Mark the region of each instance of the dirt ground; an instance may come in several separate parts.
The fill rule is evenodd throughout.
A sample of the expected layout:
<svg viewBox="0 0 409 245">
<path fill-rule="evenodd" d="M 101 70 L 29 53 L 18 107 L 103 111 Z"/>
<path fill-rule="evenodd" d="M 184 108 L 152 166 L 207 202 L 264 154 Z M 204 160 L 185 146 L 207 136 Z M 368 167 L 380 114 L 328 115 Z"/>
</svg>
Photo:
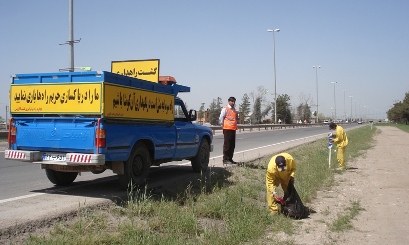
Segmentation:
<svg viewBox="0 0 409 245">
<path fill-rule="evenodd" d="M 301 228 L 298 234 L 285 239 L 291 239 L 297 244 L 409 244 L 409 178 L 408 174 L 409 160 L 409 134 L 394 127 L 376 127 L 381 132 L 375 136 L 375 146 L 366 152 L 364 156 L 352 162 L 346 163 L 347 171 L 336 175 L 336 186 L 328 190 L 320 192 L 314 202 L 306 205 L 317 212 L 311 214 L 309 218 L 297 221 Z M 359 207 L 364 208 L 352 221 L 353 228 L 343 232 L 331 232 L 329 227 L 338 215 L 347 214 L 346 208 L 352 207 L 352 202 L 359 202 Z"/>
</svg>

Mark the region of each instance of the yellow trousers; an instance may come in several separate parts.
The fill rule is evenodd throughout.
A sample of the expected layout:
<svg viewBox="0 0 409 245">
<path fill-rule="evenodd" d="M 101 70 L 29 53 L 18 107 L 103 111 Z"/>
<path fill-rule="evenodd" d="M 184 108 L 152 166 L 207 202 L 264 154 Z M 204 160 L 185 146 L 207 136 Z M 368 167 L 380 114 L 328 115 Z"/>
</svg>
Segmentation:
<svg viewBox="0 0 409 245">
<path fill-rule="evenodd" d="M 346 147 L 337 147 L 337 160 L 339 164 L 339 166 L 341 169 L 345 169 L 346 168 L 345 164 L 345 160 L 344 156 L 345 150 Z"/>
<path fill-rule="evenodd" d="M 279 210 L 278 204 L 275 200 L 273 194 L 271 192 L 267 191 L 267 204 L 269 209 L 272 214 L 278 214 Z M 287 190 L 288 186 L 288 184 L 281 183 L 281 186 L 284 192 Z"/>
</svg>

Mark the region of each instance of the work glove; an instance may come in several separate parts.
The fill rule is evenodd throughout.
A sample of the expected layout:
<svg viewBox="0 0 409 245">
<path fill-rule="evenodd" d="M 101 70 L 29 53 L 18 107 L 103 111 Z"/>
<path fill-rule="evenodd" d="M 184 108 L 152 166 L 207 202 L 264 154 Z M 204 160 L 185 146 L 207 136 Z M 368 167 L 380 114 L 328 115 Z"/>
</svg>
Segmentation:
<svg viewBox="0 0 409 245">
<path fill-rule="evenodd" d="M 282 197 L 280 197 L 275 194 L 274 197 L 275 201 L 281 204 L 281 205 L 285 205 L 285 202 Z"/>
</svg>

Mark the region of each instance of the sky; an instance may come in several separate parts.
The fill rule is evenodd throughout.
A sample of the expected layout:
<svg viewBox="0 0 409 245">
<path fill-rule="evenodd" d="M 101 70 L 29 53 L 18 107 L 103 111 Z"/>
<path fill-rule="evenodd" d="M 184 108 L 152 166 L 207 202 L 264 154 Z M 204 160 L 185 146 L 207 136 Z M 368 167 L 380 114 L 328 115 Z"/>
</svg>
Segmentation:
<svg viewBox="0 0 409 245">
<path fill-rule="evenodd" d="M 294 0 L 290 1 L 262 0 L 208 0 L 204 1 L 178 0 L 104 0 L 73 0 L 74 40 L 82 40 L 74 46 L 74 66 L 91 66 L 93 70 L 111 71 L 111 61 L 160 59 L 160 75 L 174 76 L 179 84 L 191 87 L 191 92 L 178 95 L 186 102 L 189 109 L 199 109 L 203 102 L 207 109 L 211 102 L 219 96 L 226 105 L 228 97 L 235 96 L 239 105 L 245 93 L 249 95 L 260 87 L 266 89 L 266 101 L 274 101 L 274 85 L 276 85 L 276 94 L 289 94 L 293 108 L 308 98 L 314 112 L 318 100 L 318 111 L 326 116 L 341 118 L 351 115 L 372 118 L 385 118 L 387 112 L 397 101 L 401 101 L 409 90 L 409 0 Z M 69 40 L 69 0 L 0 0 L 0 87 L 0 116 L 5 120 L 7 107 L 10 103 L 8 93 L 11 74 L 56 72 L 70 66 L 70 50 L 68 45 L 59 45 Z M 281 29 L 274 35 L 266 29 Z M 321 66 L 316 70 L 313 66 Z"/>
</svg>

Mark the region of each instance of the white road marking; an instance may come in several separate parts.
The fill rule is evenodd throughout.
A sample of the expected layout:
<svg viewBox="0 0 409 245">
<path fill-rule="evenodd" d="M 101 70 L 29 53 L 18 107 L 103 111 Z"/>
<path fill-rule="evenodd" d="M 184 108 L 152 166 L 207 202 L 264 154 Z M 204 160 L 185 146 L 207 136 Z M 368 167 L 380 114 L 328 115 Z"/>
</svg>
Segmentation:
<svg viewBox="0 0 409 245">
<path fill-rule="evenodd" d="M 17 197 L 6 199 L 0 200 L 0 204 L 4 203 L 18 200 L 22 199 L 29 198 L 42 195 L 47 194 L 45 193 L 34 193 L 36 194 L 31 194 Z"/>
</svg>

